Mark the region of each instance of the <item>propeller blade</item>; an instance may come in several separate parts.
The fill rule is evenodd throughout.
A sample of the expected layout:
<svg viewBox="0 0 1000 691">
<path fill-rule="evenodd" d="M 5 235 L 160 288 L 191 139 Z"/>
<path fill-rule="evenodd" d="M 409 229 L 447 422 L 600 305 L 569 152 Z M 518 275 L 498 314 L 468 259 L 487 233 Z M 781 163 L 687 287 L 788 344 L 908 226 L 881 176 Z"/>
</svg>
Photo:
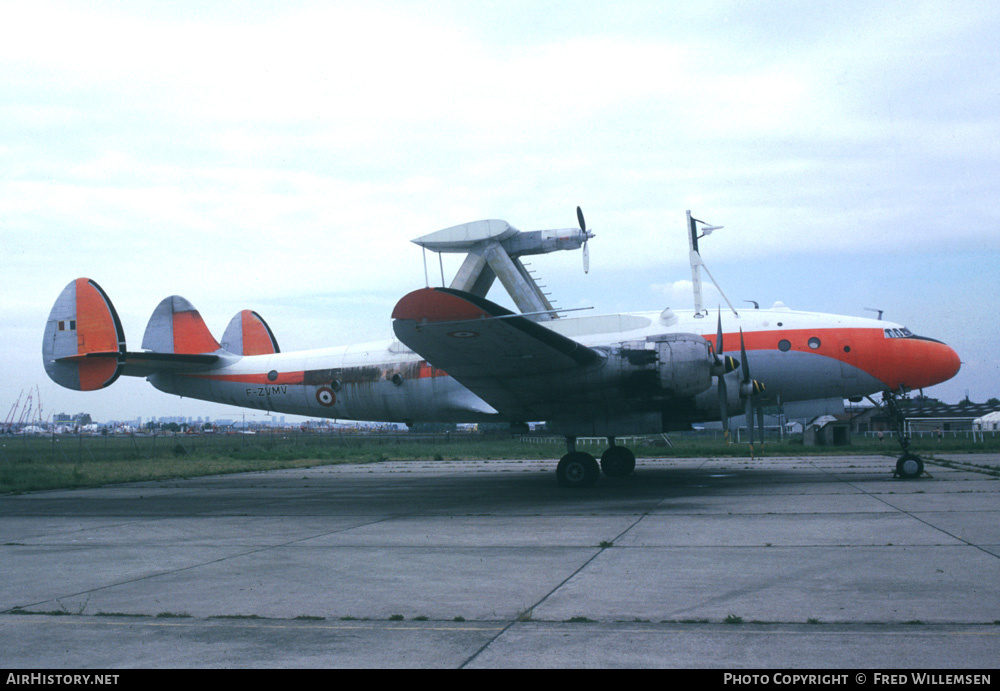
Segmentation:
<svg viewBox="0 0 1000 691">
<path fill-rule="evenodd" d="M 728 443 L 730 438 L 729 433 L 728 397 L 727 386 L 725 381 L 726 367 L 726 360 L 723 354 L 723 336 L 721 320 L 721 307 L 718 314 L 717 336 L 715 347 L 715 356 L 716 364 L 722 366 L 721 371 L 718 375 L 718 382 L 717 395 L 719 400 L 720 410 L 720 417 L 722 424 L 725 439 Z"/>
<path fill-rule="evenodd" d="M 758 428 L 761 446 L 761 449 L 763 449 L 764 441 L 764 410 L 762 405 L 757 405 L 757 416 Z"/>
<path fill-rule="evenodd" d="M 720 409 L 720 417 L 724 433 L 725 440 L 729 443 L 729 420 L 727 387 L 724 374 L 718 377 L 718 394 Z"/>
<path fill-rule="evenodd" d="M 740 328 L 740 350 L 742 373 L 742 378 L 740 390 L 741 397 L 745 397 L 745 414 L 751 448 L 754 442 L 754 399 L 765 390 L 764 385 L 751 377 L 742 328 Z M 763 408 L 757 405 L 760 439 L 763 444 Z"/>
<path fill-rule="evenodd" d="M 748 385 L 751 381 L 748 362 L 742 329 L 740 327 L 740 341 L 741 361 L 743 382 Z"/>
<path fill-rule="evenodd" d="M 577 206 L 576 210 L 578 222 L 580 227 L 583 238 L 583 266 L 585 273 L 589 273 L 589 250 L 588 239 L 594 235 L 587 230 L 583 213 L 581 207 Z"/>
<path fill-rule="evenodd" d="M 721 320 L 721 307 L 719 307 L 716 345 L 716 356 L 718 361 L 721 361 L 723 354 L 723 334 Z"/>
</svg>

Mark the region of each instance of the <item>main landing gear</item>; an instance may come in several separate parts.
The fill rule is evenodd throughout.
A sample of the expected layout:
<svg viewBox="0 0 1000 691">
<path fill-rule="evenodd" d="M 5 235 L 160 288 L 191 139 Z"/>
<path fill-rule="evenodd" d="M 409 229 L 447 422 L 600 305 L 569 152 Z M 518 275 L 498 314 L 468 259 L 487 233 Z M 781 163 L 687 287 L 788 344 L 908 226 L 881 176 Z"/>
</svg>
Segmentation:
<svg viewBox="0 0 1000 691">
<path fill-rule="evenodd" d="M 557 467 L 557 479 L 560 485 L 566 487 L 589 487 L 596 483 L 602 470 L 607 477 L 624 477 L 634 472 L 636 461 L 634 454 L 626 447 L 616 446 L 614 437 L 609 437 L 609 447 L 601 456 L 600 464 L 591 454 L 576 450 L 576 437 L 567 437 L 567 445 L 568 453 L 562 457 Z"/>
<path fill-rule="evenodd" d="M 924 474 L 924 463 L 920 457 L 909 450 L 910 439 L 905 433 L 905 417 L 897 401 L 898 394 L 890 391 L 884 391 L 881 405 L 892 419 L 895 425 L 898 439 L 901 449 L 901 455 L 897 460 L 894 475 L 902 479 L 915 479 Z M 869 401 L 876 402 L 869 397 Z"/>
</svg>

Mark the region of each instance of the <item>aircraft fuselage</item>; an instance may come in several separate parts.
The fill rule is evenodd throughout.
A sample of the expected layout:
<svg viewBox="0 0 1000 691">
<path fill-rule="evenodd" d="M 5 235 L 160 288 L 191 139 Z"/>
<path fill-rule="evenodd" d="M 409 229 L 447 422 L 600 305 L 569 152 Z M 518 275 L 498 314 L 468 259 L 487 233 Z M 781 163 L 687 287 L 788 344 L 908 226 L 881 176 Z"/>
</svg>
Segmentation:
<svg viewBox="0 0 1000 691">
<path fill-rule="evenodd" d="M 536 419 L 532 406 L 501 413 L 445 373 L 394 339 L 345 347 L 232 358 L 223 366 L 204 372 L 157 372 L 148 378 L 156 388 L 172 394 L 269 411 L 318 417 L 408 423 L 424 421 L 470 422 L 500 420 L 523 422 Z M 874 319 L 775 309 L 723 314 L 725 355 L 739 355 L 741 329 L 753 378 L 766 383 L 768 400 L 794 401 L 865 396 L 886 390 L 923 388 L 952 377 L 959 368 L 958 356 L 945 344 L 913 335 L 901 325 Z M 715 343 L 716 319 L 687 312 L 666 311 L 566 318 L 546 322 L 543 326 L 600 352 L 603 358 L 579 372 L 558 375 L 560 388 L 574 392 L 559 416 L 572 419 L 581 411 L 598 418 L 635 420 L 648 433 L 720 417 L 715 384 L 699 391 L 663 392 L 648 374 L 658 338 L 673 334 L 696 334 Z M 728 375 L 732 414 L 739 413 L 738 370 Z"/>
</svg>

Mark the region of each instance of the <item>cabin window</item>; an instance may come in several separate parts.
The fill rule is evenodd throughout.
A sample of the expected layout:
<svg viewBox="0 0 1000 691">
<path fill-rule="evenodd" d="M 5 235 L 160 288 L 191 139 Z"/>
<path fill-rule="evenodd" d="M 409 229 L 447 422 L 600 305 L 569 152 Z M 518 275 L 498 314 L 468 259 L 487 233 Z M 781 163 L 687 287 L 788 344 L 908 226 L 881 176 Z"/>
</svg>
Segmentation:
<svg viewBox="0 0 1000 691">
<path fill-rule="evenodd" d="M 820 347 L 821 343 L 820 339 L 816 337 L 811 337 L 808 341 L 808 346 L 812 349 L 817 349 Z"/>
<path fill-rule="evenodd" d="M 785 352 L 789 351 L 791 347 L 791 343 L 787 339 L 783 339 L 778 342 L 778 347 L 780 351 Z"/>
<path fill-rule="evenodd" d="M 278 373 L 276 370 L 272 370 L 268 372 L 267 377 L 268 380 L 273 382 L 274 381 L 278 378 Z"/>
</svg>

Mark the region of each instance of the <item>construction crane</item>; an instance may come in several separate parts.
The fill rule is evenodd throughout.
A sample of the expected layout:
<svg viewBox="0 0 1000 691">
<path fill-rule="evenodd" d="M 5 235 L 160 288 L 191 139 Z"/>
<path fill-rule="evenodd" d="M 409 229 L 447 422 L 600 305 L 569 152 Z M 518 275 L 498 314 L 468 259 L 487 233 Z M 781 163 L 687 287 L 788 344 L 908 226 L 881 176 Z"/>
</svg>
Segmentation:
<svg viewBox="0 0 1000 691">
<path fill-rule="evenodd" d="M 12 406 L 4 423 L 3 430 L 4 433 L 11 433 L 14 422 L 14 417 L 24 394 L 24 389 L 22 389 L 18 397 Z"/>
</svg>

